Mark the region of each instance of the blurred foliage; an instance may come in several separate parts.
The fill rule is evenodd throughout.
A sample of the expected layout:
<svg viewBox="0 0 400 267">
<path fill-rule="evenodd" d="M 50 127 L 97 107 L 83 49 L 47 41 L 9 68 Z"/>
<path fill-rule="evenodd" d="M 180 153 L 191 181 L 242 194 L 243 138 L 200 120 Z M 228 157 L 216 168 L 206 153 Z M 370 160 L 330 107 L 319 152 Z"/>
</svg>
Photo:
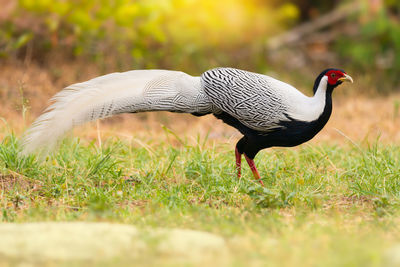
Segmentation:
<svg viewBox="0 0 400 267">
<path fill-rule="evenodd" d="M 348 61 L 350 66 L 352 66 L 355 70 L 373 74 L 377 78 L 375 82 L 381 87 L 377 90 L 384 91 L 390 91 L 399 86 L 400 80 L 398 73 L 400 72 L 400 35 L 400 2 L 396 0 L 388 0 L 376 5 L 369 5 L 365 3 L 361 15 L 355 19 L 360 26 L 358 35 L 339 39 L 336 44 L 336 50 L 340 56 L 342 56 L 344 61 Z M 386 82 L 382 82 L 384 78 Z"/>
<path fill-rule="evenodd" d="M 187 69 L 203 70 L 209 67 L 210 57 L 215 58 L 215 64 L 229 63 L 233 60 L 231 56 L 232 52 L 236 53 L 235 60 L 249 61 L 249 57 L 259 58 L 258 54 L 262 52 L 262 45 L 268 36 L 276 33 L 293 23 L 298 17 L 298 9 L 293 4 L 287 3 L 273 9 L 261 0 L 204 0 L 200 1 L 194 0 L 82 0 L 76 1 L 54 0 L 19 0 L 13 12 L 1 26 L 3 30 L 0 36 L 0 43 L 3 57 L 18 51 L 24 51 L 22 47 L 33 46 L 37 57 L 41 57 L 49 51 L 60 49 L 66 54 L 83 56 L 87 55 L 100 60 L 108 58 L 124 63 L 130 62 L 131 67 L 139 68 L 164 67 L 177 68 L 182 65 Z"/>
</svg>

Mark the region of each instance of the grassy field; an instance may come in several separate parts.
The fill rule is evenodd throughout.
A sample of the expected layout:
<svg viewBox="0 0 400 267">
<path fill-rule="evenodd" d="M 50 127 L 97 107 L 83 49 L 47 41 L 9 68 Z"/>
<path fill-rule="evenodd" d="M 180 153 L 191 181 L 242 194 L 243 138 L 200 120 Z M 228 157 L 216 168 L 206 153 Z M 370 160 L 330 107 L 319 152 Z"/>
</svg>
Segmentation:
<svg viewBox="0 0 400 267">
<path fill-rule="evenodd" d="M 0 78 L 0 98 L 7 99 L 0 107 L 0 221 L 5 222 L 78 221 L 122 223 L 135 226 L 146 231 L 157 228 L 174 228 L 200 230 L 223 237 L 227 245 L 227 252 L 200 263 L 215 266 L 223 264 L 237 266 L 400 266 L 400 212 L 399 205 L 400 167 L 399 94 L 393 94 L 386 97 L 365 95 L 346 87 L 335 93 L 333 115 L 323 131 L 307 144 L 291 149 L 276 148 L 262 151 L 255 159 L 266 187 L 262 188 L 253 179 L 249 168 L 245 165 L 243 179 L 237 180 L 234 170 L 234 144 L 241 136 L 234 130 L 211 116 L 196 118 L 190 116 L 166 113 L 152 113 L 118 116 L 100 123 L 100 128 L 91 126 L 79 129 L 74 138 L 68 137 L 55 153 L 41 161 L 35 156 L 18 158 L 18 139 L 22 132 L 43 109 L 49 97 L 67 84 L 97 75 L 83 71 L 85 77 L 77 77 L 63 68 L 62 80 L 51 77 L 51 70 L 31 67 L 6 66 Z M 150 252 L 138 255 L 134 262 L 138 265 L 162 265 L 176 266 L 176 259 Z"/>
<path fill-rule="evenodd" d="M 259 265 L 302 266 L 365 266 L 400 265 L 400 211 L 398 207 L 400 200 L 400 146 L 380 144 L 379 140 L 369 144 L 348 143 L 340 145 L 319 144 L 305 145 L 295 149 L 270 149 L 259 154 L 256 161 L 266 188 L 253 181 L 249 168 L 245 166 L 243 178 L 239 180 L 235 177 L 233 147 L 231 143 L 210 141 L 206 137 L 191 141 L 166 129 L 163 138 L 146 137 L 140 143 L 111 137 L 100 144 L 77 139 L 66 139 L 55 154 L 40 161 L 34 156 L 23 158 L 17 156 L 18 140 L 12 133 L 6 133 L 0 145 L 0 217 L 3 222 L 60 221 L 103 221 L 133 224 L 140 228 L 159 227 L 192 229 L 210 232 L 224 237 L 228 244 L 229 256 L 225 262 L 237 266 Z M 154 261 L 142 255 L 148 264 Z"/>
</svg>

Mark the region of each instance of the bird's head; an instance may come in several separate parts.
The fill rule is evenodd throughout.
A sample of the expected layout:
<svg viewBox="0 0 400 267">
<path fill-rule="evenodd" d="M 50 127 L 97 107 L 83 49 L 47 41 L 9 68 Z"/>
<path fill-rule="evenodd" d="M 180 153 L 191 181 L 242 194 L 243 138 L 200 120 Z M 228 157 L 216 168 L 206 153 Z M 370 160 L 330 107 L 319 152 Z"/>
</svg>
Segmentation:
<svg viewBox="0 0 400 267">
<path fill-rule="evenodd" d="M 316 92 L 319 86 L 322 79 L 326 77 L 328 89 L 332 90 L 336 87 L 344 82 L 349 82 L 353 83 L 353 79 L 344 71 L 340 69 L 338 69 L 331 68 L 323 71 L 317 78 L 314 85 L 314 93 Z"/>
</svg>

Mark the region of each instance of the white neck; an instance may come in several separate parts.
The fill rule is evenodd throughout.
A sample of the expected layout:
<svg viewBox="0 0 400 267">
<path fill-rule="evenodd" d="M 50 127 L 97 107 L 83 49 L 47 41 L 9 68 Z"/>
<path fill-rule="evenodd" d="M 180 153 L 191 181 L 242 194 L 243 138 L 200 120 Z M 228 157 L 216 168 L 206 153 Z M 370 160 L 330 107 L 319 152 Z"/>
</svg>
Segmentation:
<svg viewBox="0 0 400 267">
<path fill-rule="evenodd" d="M 322 113 L 325 107 L 328 78 L 329 77 L 325 76 L 320 80 L 320 82 L 314 96 L 310 97 L 305 96 L 298 99 L 298 101 L 293 102 L 291 106 L 290 105 L 290 110 L 289 115 L 293 118 L 297 120 L 310 122 L 311 121 L 317 120 Z"/>
<path fill-rule="evenodd" d="M 328 81 L 328 77 L 327 76 L 323 76 L 321 79 L 316 91 L 312 99 L 319 99 L 317 100 L 325 102 L 326 93 Z"/>
</svg>

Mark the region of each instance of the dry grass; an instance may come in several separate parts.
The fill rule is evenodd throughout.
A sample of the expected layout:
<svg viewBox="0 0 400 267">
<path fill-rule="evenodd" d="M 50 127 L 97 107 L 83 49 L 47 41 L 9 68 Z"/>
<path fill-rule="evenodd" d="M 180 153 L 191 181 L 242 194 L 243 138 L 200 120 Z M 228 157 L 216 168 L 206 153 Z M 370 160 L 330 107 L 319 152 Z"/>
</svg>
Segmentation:
<svg viewBox="0 0 400 267">
<path fill-rule="evenodd" d="M 35 181 L 32 179 L 28 179 L 25 177 L 17 173 L 13 173 L 11 174 L 0 174 L 0 191 L 3 190 L 10 190 L 13 188 L 17 188 L 25 192 L 29 192 L 31 190 L 38 190 L 41 186 L 41 182 L 39 181 Z"/>
</svg>

